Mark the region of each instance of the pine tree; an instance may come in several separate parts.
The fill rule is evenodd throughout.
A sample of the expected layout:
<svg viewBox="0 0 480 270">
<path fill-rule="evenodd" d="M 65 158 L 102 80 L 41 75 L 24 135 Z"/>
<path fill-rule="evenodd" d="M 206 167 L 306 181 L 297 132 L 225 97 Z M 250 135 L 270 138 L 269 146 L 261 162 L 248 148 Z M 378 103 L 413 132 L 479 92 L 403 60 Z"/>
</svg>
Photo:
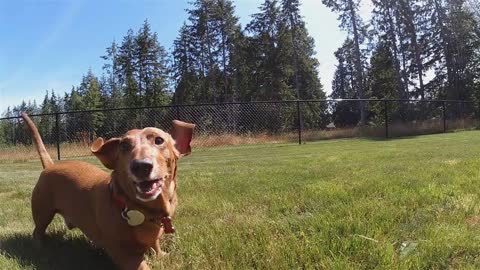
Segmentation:
<svg viewBox="0 0 480 270">
<path fill-rule="evenodd" d="M 425 52 L 423 51 L 428 47 L 427 40 L 428 33 L 425 33 L 426 26 L 425 9 L 427 7 L 422 7 L 418 1 L 413 1 L 401 0 L 397 2 L 401 11 L 401 17 L 405 30 L 405 35 L 409 38 L 407 50 L 410 55 L 410 71 L 412 74 L 412 78 L 418 79 L 418 88 L 414 91 L 415 96 L 420 96 L 421 100 L 425 98 L 425 91 L 424 80 L 425 68 L 422 57 Z"/>
<path fill-rule="evenodd" d="M 339 13 L 340 27 L 348 31 L 353 43 L 354 62 L 355 70 L 355 80 L 356 84 L 355 87 L 358 94 L 358 98 L 361 99 L 365 98 L 364 92 L 364 67 L 362 63 L 362 54 L 361 45 L 365 37 L 364 28 L 362 21 L 358 13 L 360 2 L 360 0 L 322 0 L 323 3 L 334 11 Z M 359 102 L 360 118 L 359 125 L 364 125 L 366 120 L 366 115 L 364 102 Z"/>
<path fill-rule="evenodd" d="M 402 93 L 398 91 L 398 75 L 394 55 L 389 45 L 384 42 L 380 42 L 375 49 L 370 60 L 370 68 L 368 71 L 368 80 L 369 84 L 368 87 L 369 97 L 377 99 L 399 99 Z M 370 108 L 373 113 L 373 121 L 378 124 L 380 123 L 384 124 L 384 104 L 379 102 L 371 103 Z M 399 109 L 397 103 L 388 103 L 388 112 L 390 116 Z"/>
<path fill-rule="evenodd" d="M 282 29 L 284 29 L 280 9 L 276 0 L 266 0 L 259 8 L 259 13 L 252 14 L 252 21 L 246 26 L 246 30 L 251 36 L 249 39 L 249 48 L 251 61 L 251 65 L 252 74 L 250 90 L 251 94 L 249 94 L 252 100 L 275 100 L 290 99 L 296 96 L 287 85 L 287 77 L 283 62 L 292 60 L 282 59 L 280 38 Z"/>
<path fill-rule="evenodd" d="M 134 54 L 136 74 L 136 80 L 138 83 L 138 96 L 140 96 L 142 100 L 142 106 L 154 106 L 165 105 L 167 101 L 166 92 L 168 73 L 166 62 L 166 53 L 164 48 L 159 43 L 156 33 L 152 33 L 148 21 L 145 21 L 135 38 Z"/>
<path fill-rule="evenodd" d="M 122 80 L 122 75 L 119 69 L 118 57 L 118 46 L 114 40 L 109 48 L 106 49 L 106 55 L 100 57 L 107 63 L 104 63 L 103 68 L 104 72 L 106 72 L 106 76 L 104 86 L 102 87 L 103 91 L 104 101 L 105 107 L 112 108 L 116 108 L 123 107 L 123 100 L 121 80 Z"/>
<path fill-rule="evenodd" d="M 283 51 L 282 55 L 288 55 L 290 60 L 283 63 L 284 67 L 290 67 L 293 72 L 292 76 L 289 76 L 287 80 L 289 86 L 295 93 L 296 98 L 305 100 L 318 99 L 325 99 L 326 96 L 323 90 L 318 73 L 318 69 L 319 63 L 315 56 L 315 46 L 313 38 L 310 37 L 304 23 L 303 18 L 300 14 L 300 2 L 297 0 L 282 0 L 281 7 L 282 27 L 281 36 L 291 38 L 284 41 L 281 47 Z M 323 126 L 327 124 L 326 116 L 327 112 L 326 104 L 312 106 L 308 103 L 304 105 L 307 107 L 302 115 L 303 124 L 308 128 Z"/>
<path fill-rule="evenodd" d="M 137 72 L 135 61 L 135 49 L 136 51 L 135 36 L 133 30 L 129 29 L 126 35 L 123 39 L 121 46 L 119 48 L 118 56 L 117 60 L 118 68 L 119 69 L 115 70 L 116 75 L 119 79 L 119 84 L 122 85 L 124 98 L 124 102 L 127 107 L 139 107 L 142 105 L 142 101 L 136 80 L 135 75 Z"/>
<path fill-rule="evenodd" d="M 17 119 L 13 121 L 18 123 L 13 125 L 13 136 L 15 143 L 15 144 L 19 144 L 26 145 L 31 144 L 32 141 L 30 131 L 26 125 L 19 124 Z M 20 115 L 21 112 L 26 112 L 31 114 L 32 112 L 31 103 L 27 104 L 24 99 L 19 105 L 13 107 L 12 114 L 16 116 Z"/>
<path fill-rule="evenodd" d="M 338 62 L 332 83 L 332 92 L 330 97 L 334 99 L 358 99 L 358 93 L 355 88 L 356 86 L 356 80 L 354 64 L 354 44 L 352 40 L 347 38 L 339 49 L 335 52 L 335 56 Z M 335 126 L 340 127 L 351 126 L 357 124 L 359 120 L 359 111 L 358 106 L 349 102 L 340 102 L 332 104 L 332 116 Z"/>
<path fill-rule="evenodd" d="M 2 138 L 1 140 L 0 138 L 0 142 L 6 144 L 11 144 L 15 145 L 15 120 L 3 120 L 5 121 L 0 121 L 0 134 Z M 10 106 L 9 105 L 3 114 L 5 118 L 13 117 L 14 116 Z"/>
<path fill-rule="evenodd" d="M 284 41 L 282 48 L 285 52 L 282 54 L 290 56 L 290 59 L 287 58 L 284 65 L 290 64 L 294 71 L 294 75 L 288 79 L 290 87 L 294 88 L 299 99 L 309 100 L 312 99 L 325 99 L 325 94 L 317 71 L 319 63 L 315 55 L 315 43 L 313 38 L 309 35 L 302 17 L 299 10 L 301 3 L 297 0 L 282 0 L 282 12 L 283 24 L 282 35 L 291 37 L 290 41 Z"/>
<path fill-rule="evenodd" d="M 432 34 L 430 42 L 432 44 L 432 48 L 429 60 L 429 64 L 435 67 L 435 78 L 428 84 L 437 98 L 458 99 L 470 99 L 474 94 L 474 83 L 475 74 L 478 74 L 475 68 L 478 57 L 479 37 L 477 33 L 478 26 L 473 14 L 465 6 L 465 1 L 461 0 L 444 1 L 440 0 L 426 0 L 425 5 L 431 6 L 431 25 L 429 30 Z"/>
<path fill-rule="evenodd" d="M 86 119 L 83 114 L 79 113 L 70 113 L 65 115 L 65 135 L 67 141 L 72 141 L 77 142 L 83 137 L 82 133 L 88 125 Z M 69 95 L 66 93 L 64 102 L 66 111 L 72 112 L 84 110 L 86 106 L 84 105 L 82 96 L 79 94 L 78 90 L 73 85 Z"/>
<path fill-rule="evenodd" d="M 379 42 L 371 58 L 371 62 L 369 72 L 369 96 L 376 99 L 398 99 L 400 94 L 397 90 L 398 88 L 396 84 L 397 80 L 395 79 L 396 77 L 395 63 L 393 54 L 388 45 L 383 42 Z"/>
<path fill-rule="evenodd" d="M 174 42 L 172 55 L 173 59 L 171 69 L 172 78 L 175 84 L 175 92 L 173 100 L 174 104 L 192 104 L 201 99 L 197 96 L 200 91 L 199 89 L 199 77 L 195 65 L 195 58 L 192 46 L 193 39 L 190 27 L 184 24 L 179 31 L 179 35 Z"/>
<path fill-rule="evenodd" d="M 124 102 L 125 102 L 124 97 L 122 83 L 122 76 L 119 65 L 118 45 L 114 40 L 111 45 L 106 50 L 106 55 L 100 57 L 105 61 L 103 67 L 103 71 L 107 73 L 102 80 L 101 87 L 103 102 L 103 107 L 108 108 L 120 108 L 125 107 Z M 102 128 L 102 132 L 105 137 L 111 137 L 118 136 L 122 131 L 120 128 L 120 124 L 125 118 L 125 111 L 121 110 L 117 110 L 113 111 L 109 111 L 105 112 L 105 116 L 108 121 L 104 121 L 104 124 Z"/>
<path fill-rule="evenodd" d="M 41 105 L 41 115 L 38 127 L 39 131 L 42 136 L 43 140 L 48 144 L 53 142 L 53 136 L 52 132 L 55 127 L 54 123 L 55 119 L 50 115 L 47 115 L 55 112 L 54 109 L 57 109 L 56 104 L 53 92 L 51 97 L 47 90 L 43 101 Z"/>
<path fill-rule="evenodd" d="M 399 22 L 400 18 L 398 17 L 400 13 L 399 8 L 398 1 L 388 0 L 384 1 L 378 0 L 373 0 L 374 7 L 372 19 L 372 24 L 374 28 L 375 37 L 378 39 L 373 41 L 377 43 L 383 43 L 382 46 L 387 45 L 391 50 L 393 54 L 393 58 L 395 73 L 395 78 L 398 96 L 402 98 L 408 98 L 408 85 L 409 83 L 402 74 L 406 71 L 401 69 L 400 59 L 404 58 L 405 53 L 402 49 L 404 48 L 403 44 L 404 40 L 402 40 L 403 34 L 398 33 L 404 29 L 399 29 Z"/>
<path fill-rule="evenodd" d="M 59 97 L 58 99 L 57 97 L 54 90 L 52 89 L 51 93 L 50 100 L 49 99 L 51 113 L 57 113 L 61 111 L 61 105 Z"/>
<path fill-rule="evenodd" d="M 297 99 L 301 99 L 300 97 L 299 72 L 299 49 L 298 41 L 299 35 L 298 33 L 300 29 L 304 29 L 304 24 L 302 19 L 299 13 L 299 8 L 300 4 L 298 0 L 282 0 L 282 14 L 284 22 L 283 25 L 288 32 L 290 32 L 291 42 L 291 46 L 293 54 L 293 59 L 294 67 L 293 65 L 294 73 L 294 86 Z"/>
<path fill-rule="evenodd" d="M 189 15 L 188 22 L 180 28 L 179 37 L 174 41 L 173 62 L 172 70 L 175 83 L 175 102 L 179 103 L 192 102 L 224 102 L 236 100 L 239 96 L 238 81 L 242 67 L 240 65 L 242 61 L 237 56 L 243 48 L 239 44 L 243 37 L 238 23 L 238 19 L 234 14 L 234 4 L 228 0 L 198 0 L 192 3 L 192 8 L 188 10 Z"/>
<path fill-rule="evenodd" d="M 211 1 L 211 7 L 208 3 L 204 3 L 207 7 L 203 9 L 207 11 L 207 26 L 212 37 L 213 45 L 211 50 L 218 78 L 214 78 L 217 91 L 217 98 L 219 102 L 232 101 L 236 97 L 235 89 L 233 89 L 231 85 L 235 68 L 232 64 L 232 59 L 236 52 L 235 43 L 240 32 L 240 27 L 238 24 L 238 19 L 234 14 L 234 7 L 232 1 L 219 0 Z"/>
<path fill-rule="evenodd" d="M 82 100 L 85 110 L 97 110 L 102 108 L 101 96 L 99 80 L 93 73 L 90 69 L 84 77 L 78 89 L 79 94 L 82 96 Z M 105 116 L 103 112 L 93 111 L 85 115 L 85 128 L 89 133 L 89 139 L 92 140 L 97 136 L 98 130 L 102 127 L 105 120 Z"/>
</svg>

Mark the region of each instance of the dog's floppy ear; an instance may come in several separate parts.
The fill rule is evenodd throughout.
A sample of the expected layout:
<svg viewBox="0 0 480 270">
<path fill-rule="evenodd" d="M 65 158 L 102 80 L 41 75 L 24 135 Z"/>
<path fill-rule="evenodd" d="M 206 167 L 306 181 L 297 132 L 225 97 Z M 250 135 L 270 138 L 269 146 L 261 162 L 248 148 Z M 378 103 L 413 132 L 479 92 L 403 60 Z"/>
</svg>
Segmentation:
<svg viewBox="0 0 480 270">
<path fill-rule="evenodd" d="M 104 166 L 108 168 L 113 170 L 118 156 L 118 146 L 121 138 L 114 138 L 110 139 L 105 142 L 103 138 L 99 137 L 94 142 L 90 147 L 91 151 L 101 162 Z"/>
<path fill-rule="evenodd" d="M 171 135 L 176 142 L 175 147 L 180 153 L 180 157 L 187 155 L 191 153 L 191 148 L 190 144 L 195 126 L 195 124 L 183 122 L 178 120 L 173 120 L 172 124 L 172 128 L 170 131 Z"/>
</svg>

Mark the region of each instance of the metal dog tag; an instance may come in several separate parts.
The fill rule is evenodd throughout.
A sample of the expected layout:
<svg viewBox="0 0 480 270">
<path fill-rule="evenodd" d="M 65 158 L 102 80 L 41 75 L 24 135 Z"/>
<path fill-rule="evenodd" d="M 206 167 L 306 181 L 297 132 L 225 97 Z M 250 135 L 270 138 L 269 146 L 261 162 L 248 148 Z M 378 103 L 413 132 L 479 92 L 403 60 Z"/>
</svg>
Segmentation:
<svg viewBox="0 0 480 270">
<path fill-rule="evenodd" d="M 143 223 L 145 219 L 145 217 L 140 211 L 134 210 L 130 210 L 126 212 L 127 220 L 128 224 L 131 226 L 137 226 Z"/>
</svg>

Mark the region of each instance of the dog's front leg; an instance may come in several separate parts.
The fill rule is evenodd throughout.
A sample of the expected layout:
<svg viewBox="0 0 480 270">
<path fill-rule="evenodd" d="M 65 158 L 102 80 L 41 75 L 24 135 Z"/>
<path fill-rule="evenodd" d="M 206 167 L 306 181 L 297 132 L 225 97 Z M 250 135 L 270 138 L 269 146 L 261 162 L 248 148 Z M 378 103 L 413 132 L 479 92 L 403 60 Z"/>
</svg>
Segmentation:
<svg viewBox="0 0 480 270">
<path fill-rule="evenodd" d="M 169 254 L 168 253 L 161 250 L 160 241 L 160 239 L 157 239 L 155 242 L 154 246 L 152 247 L 154 254 L 154 255 L 156 258 L 160 258 L 165 256 Z"/>
</svg>

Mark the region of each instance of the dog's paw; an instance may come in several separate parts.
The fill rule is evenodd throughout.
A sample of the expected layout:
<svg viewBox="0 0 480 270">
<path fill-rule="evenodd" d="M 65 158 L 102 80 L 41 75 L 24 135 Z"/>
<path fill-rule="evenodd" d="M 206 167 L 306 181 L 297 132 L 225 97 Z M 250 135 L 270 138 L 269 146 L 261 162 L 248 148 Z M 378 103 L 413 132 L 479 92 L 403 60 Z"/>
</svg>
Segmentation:
<svg viewBox="0 0 480 270">
<path fill-rule="evenodd" d="M 161 258 L 169 255 L 170 254 L 161 250 L 162 249 L 154 250 L 156 249 L 152 247 L 151 246 L 146 255 L 149 257 L 156 258 Z"/>
<path fill-rule="evenodd" d="M 161 249 L 158 255 L 157 253 L 157 258 L 160 258 L 165 257 L 170 255 L 170 253 L 162 251 Z"/>
</svg>

